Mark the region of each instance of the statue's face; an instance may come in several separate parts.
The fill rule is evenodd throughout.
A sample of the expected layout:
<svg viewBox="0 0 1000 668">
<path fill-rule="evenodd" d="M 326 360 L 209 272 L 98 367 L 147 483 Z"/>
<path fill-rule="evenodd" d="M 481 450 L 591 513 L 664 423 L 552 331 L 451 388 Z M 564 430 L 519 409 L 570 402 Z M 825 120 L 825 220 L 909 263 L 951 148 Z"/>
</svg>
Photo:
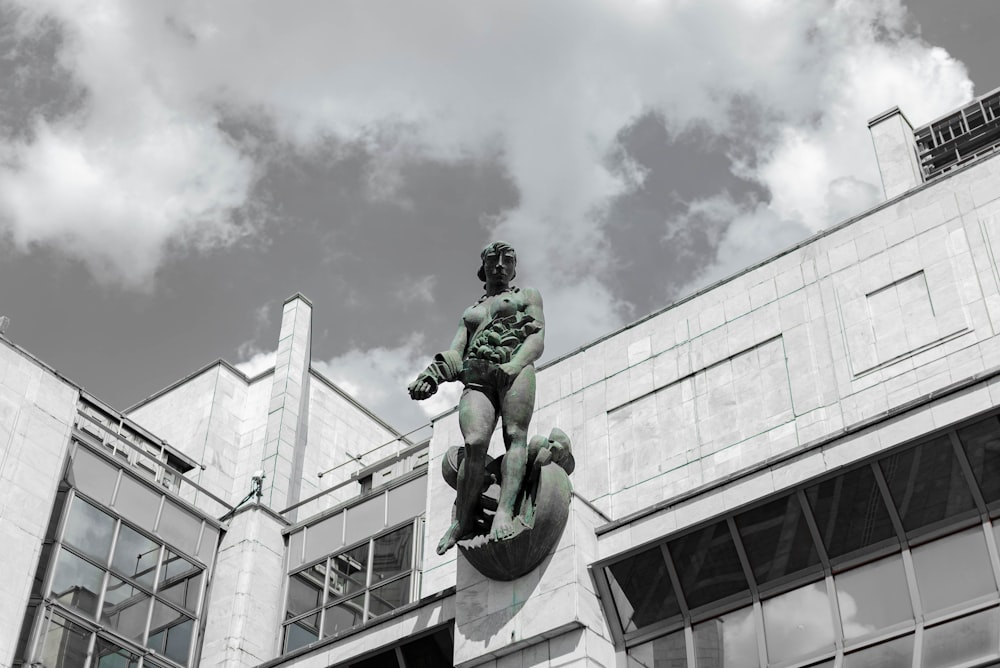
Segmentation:
<svg viewBox="0 0 1000 668">
<path fill-rule="evenodd" d="M 514 254 L 510 249 L 499 251 L 490 251 L 484 258 L 484 268 L 488 281 L 495 283 L 508 283 L 513 277 L 516 265 L 516 259 Z"/>
</svg>

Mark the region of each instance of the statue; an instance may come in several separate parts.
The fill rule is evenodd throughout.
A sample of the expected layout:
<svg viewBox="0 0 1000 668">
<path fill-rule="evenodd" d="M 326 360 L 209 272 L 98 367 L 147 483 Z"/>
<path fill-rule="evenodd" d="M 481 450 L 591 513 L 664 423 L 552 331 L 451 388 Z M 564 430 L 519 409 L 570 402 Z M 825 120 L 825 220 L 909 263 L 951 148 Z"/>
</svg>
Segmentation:
<svg viewBox="0 0 1000 668">
<path fill-rule="evenodd" d="M 438 544 L 437 552 L 442 555 L 461 541 L 469 543 L 459 546 L 482 573 L 498 579 L 512 579 L 534 568 L 557 542 L 567 517 L 570 487 L 567 476 L 574 467 L 569 438 L 557 428 L 548 437 L 536 436 L 528 443 L 527 430 L 533 411 L 535 392 L 535 363 L 544 349 L 544 319 L 541 295 L 533 288 L 520 289 L 510 284 L 516 274 L 516 255 L 513 247 L 497 240 L 482 250 L 479 278 L 485 282 L 485 294 L 463 313 L 462 321 L 449 349 L 440 354 L 408 387 L 411 398 L 419 400 L 432 396 L 442 382 L 461 381 L 465 387 L 459 403 L 459 420 L 465 446 L 451 448 L 442 462 L 444 479 L 457 491 L 451 524 Z M 506 455 L 493 461 L 487 453 L 498 418 L 501 422 Z M 472 553 L 486 547 L 479 560 L 496 564 L 496 568 L 480 567 Z M 529 535 L 536 526 L 540 531 L 534 536 Z"/>
</svg>

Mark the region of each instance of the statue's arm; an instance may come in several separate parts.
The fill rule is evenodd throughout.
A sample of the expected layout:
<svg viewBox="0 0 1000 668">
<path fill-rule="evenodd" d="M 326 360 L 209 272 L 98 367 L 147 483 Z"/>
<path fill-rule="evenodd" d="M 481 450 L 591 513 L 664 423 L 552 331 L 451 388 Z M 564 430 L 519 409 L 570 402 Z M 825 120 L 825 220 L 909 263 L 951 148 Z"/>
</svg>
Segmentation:
<svg viewBox="0 0 1000 668">
<path fill-rule="evenodd" d="M 436 355 L 434 360 L 407 388 L 412 399 L 419 400 L 425 399 L 435 394 L 440 383 L 458 379 L 457 374 L 459 370 L 467 339 L 467 329 L 463 321 L 457 332 L 448 351 Z"/>
<path fill-rule="evenodd" d="M 527 366 L 534 363 L 542 354 L 544 350 L 544 317 L 542 299 L 540 293 L 533 288 L 526 288 L 521 291 L 526 302 L 525 315 L 531 316 L 537 330 L 529 334 L 518 348 L 511 361 L 501 366 L 507 371 L 509 375 L 514 376 Z"/>
</svg>

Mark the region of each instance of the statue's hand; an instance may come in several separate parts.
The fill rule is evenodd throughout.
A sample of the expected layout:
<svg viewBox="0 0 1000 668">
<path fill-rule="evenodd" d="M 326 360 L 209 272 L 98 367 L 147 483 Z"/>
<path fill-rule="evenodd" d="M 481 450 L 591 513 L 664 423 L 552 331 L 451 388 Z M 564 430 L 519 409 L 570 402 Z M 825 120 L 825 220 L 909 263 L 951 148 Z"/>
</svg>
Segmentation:
<svg viewBox="0 0 1000 668">
<path fill-rule="evenodd" d="M 412 400 L 422 400 L 431 397 L 437 391 L 437 384 L 426 376 L 422 374 L 408 386 L 408 391 Z"/>
</svg>

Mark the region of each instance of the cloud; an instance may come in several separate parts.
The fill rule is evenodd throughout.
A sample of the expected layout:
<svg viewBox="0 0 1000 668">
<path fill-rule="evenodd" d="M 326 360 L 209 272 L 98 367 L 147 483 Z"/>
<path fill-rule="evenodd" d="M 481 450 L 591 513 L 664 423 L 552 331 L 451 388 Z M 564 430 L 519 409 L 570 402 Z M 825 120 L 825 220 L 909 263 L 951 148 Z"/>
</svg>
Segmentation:
<svg viewBox="0 0 1000 668">
<path fill-rule="evenodd" d="M 263 351 L 252 347 L 252 343 L 248 342 L 238 348 L 238 355 L 242 360 L 233 365 L 249 377 L 252 378 L 269 369 L 273 369 L 275 365 L 276 355 L 275 351 Z"/>
<path fill-rule="evenodd" d="M 396 298 L 406 306 L 416 303 L 433 303 L 434 299 L 434 290 L 437 283 L 437 277 L 434 275 L 426 275 L 418 278 L 405 277 L 403 282 L 395 293 Z"/>
</svg>

